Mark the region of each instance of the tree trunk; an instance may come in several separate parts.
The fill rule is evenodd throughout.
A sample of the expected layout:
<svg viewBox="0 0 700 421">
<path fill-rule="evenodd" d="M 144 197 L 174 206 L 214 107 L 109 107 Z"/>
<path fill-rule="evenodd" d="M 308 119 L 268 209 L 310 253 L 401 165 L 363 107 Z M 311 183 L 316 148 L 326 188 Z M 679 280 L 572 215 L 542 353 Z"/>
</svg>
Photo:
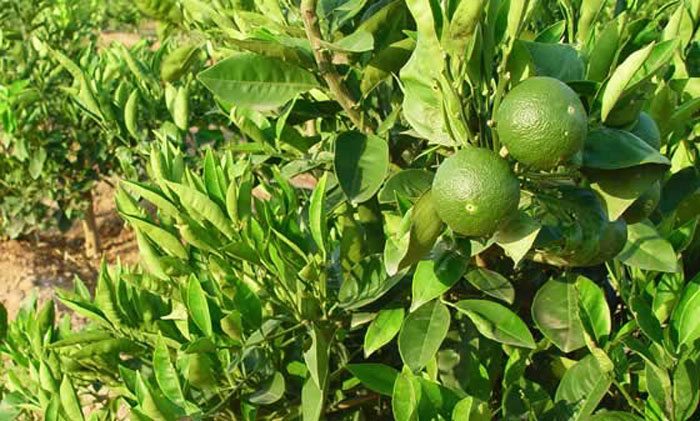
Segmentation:
<svg viewBox="0 0 700 421">
<path fill-rule="evenodd" d="M 98 257 L 101 250 L 100 239 L 94 209 L 94 205 L 92 192 L 89 192 L 86 196 L 89 202 L 85 212 L 84 217 L 82 222 L 85 240 L 85 250 L 87 257 L 92 258 Z"/>
</svg>

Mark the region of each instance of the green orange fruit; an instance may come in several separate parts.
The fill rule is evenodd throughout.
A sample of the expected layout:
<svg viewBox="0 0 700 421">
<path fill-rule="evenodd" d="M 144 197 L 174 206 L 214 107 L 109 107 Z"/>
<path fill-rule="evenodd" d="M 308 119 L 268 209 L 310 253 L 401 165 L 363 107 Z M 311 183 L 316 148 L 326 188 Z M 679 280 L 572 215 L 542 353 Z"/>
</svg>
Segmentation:
<svg viewBox="0 0 700 421">
<path fill-rule="evenodd" d="M 563 82 L 549 77 L 532 77 L 520 83 L 506 95 L 497 112 L 496 119 L 496 127 L 500 139 L 512 156 L 520 162 L 533 168 L 547 170 L 568 161 L 582 149 L 587 133 L 587 114 L 577 94 Z"/>
<path fill-rule="evenodd" d="M 468 236 L 485 236 L 494 233 L 517 211 L 520 195 L 519 183 L 507 162 L 489 149 L 470 147 L 461 150 L 446 159 L 437 170 L 432 187 L 432 195 L 440 218 L 457 233 Z"/>
</svg>

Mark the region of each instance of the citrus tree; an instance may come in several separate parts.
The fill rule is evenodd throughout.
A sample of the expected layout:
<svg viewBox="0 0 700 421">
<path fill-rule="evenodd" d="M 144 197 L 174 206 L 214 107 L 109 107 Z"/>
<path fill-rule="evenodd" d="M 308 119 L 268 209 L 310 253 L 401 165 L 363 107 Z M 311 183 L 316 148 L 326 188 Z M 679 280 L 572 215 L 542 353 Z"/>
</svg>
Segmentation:
<svg viewBox="0 0 700 421">
<path fill-rule="evenodd" d="M 148 151 L 146 133 L 168 121 L 165 131 L 179 138 L 189 129 L 181 116 L 176 121 L 173 104 L 178 90 L 160 79 L 161 57 L 173 48 L 171 42 L 154 51 L 147 41 L 128 49 L 120 45 L 98 47 L 97 32 L 109 14 L 94 2 L 48 2 L 28 3 L 8 1 L 3 6 L 3 53 L 0 79 L 0 110 L 3 116 L 1 129 L 3 154 L 0 159 L 3 176 L 0 212 L 0 233 L 12 238 L 57 226 L 65 231 L 75 219 L 82 217 L 88 255 L 99 253 L 99 239 L 92 202 L 92 192 L 98 181 L 111 179 L 115 173 L 136 176 L 140 160 Z M 182 87 L 178 101 L 180 110 L 189 106 L 189 90 Z M 166 93 L 172 93 L 171 107 L 166 106 Z M 199 55 L 189 58 L 191 67 L 199 59 Z M 174 75 L 165 75 L 172 81 Z"/>
<path fill-rule="evenodd" d="M 691 420 L 698 417 L 699 346 L 697 201 L 700 185 L 697 162 L 699 2 L 645 2 L 488 0 L 435 2 L 420 0 L 377 2 L 244 2 L 185 0 L 151 3 L 153 17 L 166 19 L 214 60 L 196 79 L 211 92 L 210 115 L 227 118 L 236 139 L 188 151 L 156 130 L 148 164 L 148 181 L 122 181 L 116 201 L 120 214 L 136 233 L 142 261 L 139 267 L 103 266 L 94 294 L 78 279 L 73 290 L 60 293 L 60 302 L 89 320 L 87 329 L 77 332 L 66 318 L 55 322 L 53 304 L 30 303 L 4 334 L 2 351 L 10 357 L 2 409 L 12 416 L 39 413 L 51 419 L 114 419 L 122 406 L 137 420 L 232 419 L 560 420 Z M 186 47 L 171 52 L 171 63 L 188 63 Z M 90 412 L 80 406 L 91 401 L 101 409 Z"/>
</svg>

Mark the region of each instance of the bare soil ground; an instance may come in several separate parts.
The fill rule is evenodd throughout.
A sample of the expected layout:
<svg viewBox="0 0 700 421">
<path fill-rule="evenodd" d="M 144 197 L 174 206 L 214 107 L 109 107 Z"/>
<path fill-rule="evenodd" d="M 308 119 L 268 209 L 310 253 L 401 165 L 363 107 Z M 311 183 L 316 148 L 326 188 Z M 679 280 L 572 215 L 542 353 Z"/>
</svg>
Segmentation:
<svg viewBox="0 0 700 421">
<path fill-rule="evenodd" d="M 94 284 L 101 258 L 90 259 L 85 256 L 82 224 L 77 220 L 72 229 L 64 234 L 58 232 L 42 233 L 36 238 L 29 240 L 13 240 L 0 243 L 0 300 L 7 308 L 10 318 L 14 317 L 21 306 L 22 301 L 32 294 L 36 294 L 41 302 L 54 297 L 56 288 L 72 288 L 73 279 L 78 276 L 89 286 Z M 95 208 L 102 244 L 102 253 L 109 263 L 115 263 L 117 259 L 126 264 L 135 264 L 138 259 L 138 250 L 131 231 L 125 227 L 114 208 L 113 189 L 104 183 L 97 187 Z"/>
</svg>

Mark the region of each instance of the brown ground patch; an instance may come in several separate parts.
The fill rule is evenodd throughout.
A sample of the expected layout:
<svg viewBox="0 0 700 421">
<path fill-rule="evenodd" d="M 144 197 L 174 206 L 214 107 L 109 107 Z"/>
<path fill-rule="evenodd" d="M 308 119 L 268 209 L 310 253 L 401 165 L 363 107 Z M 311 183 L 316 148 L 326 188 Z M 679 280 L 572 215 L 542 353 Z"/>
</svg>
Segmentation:
<svg viewBox="0 0 700 421">
<path fill-rule="evenodd" d="M 69 232 L 62 234 L 58 232 L 43 233 L 30 240 L 13 240 L 0 243 L 0 301 L 6 306 L 11 319 L 17 313 L 24 299 L 33 294 L 37 295 L 40 302 L 54 297 L 56 288 L 71 288 L 73 279 L 77 276 L 89 285 L 94 284 L 100 263 L 100 258 L 90 259 L 85 255 L 81 224 L 78 220 Z M 113 189 L 104 182 L 96 190 L 96 215 L 102 242 L 102 252 L 109 263 L 114 263 L 119 259 L 123 263 L 132 264 L 138 261 L 138 252 L 132 232 L 126 228 L 114 208 Z"/>
</svg>

